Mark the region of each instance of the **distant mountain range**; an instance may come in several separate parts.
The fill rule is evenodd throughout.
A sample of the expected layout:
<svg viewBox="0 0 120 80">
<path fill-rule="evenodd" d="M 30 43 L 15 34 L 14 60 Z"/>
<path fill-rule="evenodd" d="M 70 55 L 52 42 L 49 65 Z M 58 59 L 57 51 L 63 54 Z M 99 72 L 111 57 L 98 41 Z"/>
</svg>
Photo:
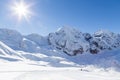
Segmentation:
<svg viewBox="0 0 120 80">
<path fill-rule="evenodd" d="M 63 27 L 54 32 L 55 33 L 51 33 L 47 36 L 42 36 L 37 34 L 23 35 L 18 32 L 14 30 L 6 29 L 0 29 L 0 59 L 11 61 L 21 61 L 25 60 L 42 61 L 47 62 L 51 65 L 57 66 L 62 64 L 62 66 L 75 66 L 87 64 L 97 64 L 102 65 L 103 63 L 107 65 L 105 66 L 110 66 L 114 64 L 114 65 L 119 67 L 120 63 L 120 58 L 119 60 L 120 54 L 120 34 L 118 34 L 111 32 L 102 30 L 98 31 L 93 34 L 87 33 L 83 33 L 73 28 L 69 27 Z"/>
</svg>

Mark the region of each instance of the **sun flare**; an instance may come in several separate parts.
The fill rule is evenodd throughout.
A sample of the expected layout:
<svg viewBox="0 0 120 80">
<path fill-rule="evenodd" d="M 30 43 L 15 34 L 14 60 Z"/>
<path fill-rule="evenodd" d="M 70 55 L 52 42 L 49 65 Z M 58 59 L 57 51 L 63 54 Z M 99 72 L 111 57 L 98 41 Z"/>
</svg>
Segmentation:
<svg viewBox="0 0 120 80">
<path fill-rule="evenodd" d="M 28 21 L 28 19 L 31 15 L 30 7 L 32 7 L 30 5 L 25 3 L 26 2 L 21 1 L 19 2 L 15 2 L 13 6 L 12 7 L 12 11 L 14 15 L 17 15 L 19 20 L 21 20 L 23 18 L 27 19 Z"/>
</svg>

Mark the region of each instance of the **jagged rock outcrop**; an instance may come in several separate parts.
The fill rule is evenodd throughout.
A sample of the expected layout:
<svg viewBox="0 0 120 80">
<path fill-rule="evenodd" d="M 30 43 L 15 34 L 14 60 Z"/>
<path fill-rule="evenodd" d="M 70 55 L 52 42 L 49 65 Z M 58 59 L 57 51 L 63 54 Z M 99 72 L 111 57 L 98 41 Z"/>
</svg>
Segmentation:
<svg viewBox="0 0 120 80">
<path fill-rule="evenodd" d="M 49 43 L 56 47 L 56 48 L 61 49 L 61 50 L 69 55 L 72 55 L 81 54 L 88 49 L 89 45 L 89 42 L 85 40 L 84 34 L 77 30 L 69 27 L 62 27 L 62 28 L 58 30 L 58 31 L 54 33 L 50 33 L 48 37 Z"/>
<path fill-rule="evenodd" d="M 81 54 L 85 52 L 89 52 L 93 54 L 96 54 L 103 50 L 111 50 L 111 49 L 120 47 L 120 34 L 116 34 L 108 31 L 105 31 L 101 30 L 97 32 L 92 35 L 88 33 L 83 33 L 77 30 L 70 27 L 62 27 L 62 28 L 58 30 L 58 31 L 54 33 L 50 33 L 48 37 L 48 40 L 50 44 L 66 53 L 69 55 L 74 55 Z"/>
</svg>

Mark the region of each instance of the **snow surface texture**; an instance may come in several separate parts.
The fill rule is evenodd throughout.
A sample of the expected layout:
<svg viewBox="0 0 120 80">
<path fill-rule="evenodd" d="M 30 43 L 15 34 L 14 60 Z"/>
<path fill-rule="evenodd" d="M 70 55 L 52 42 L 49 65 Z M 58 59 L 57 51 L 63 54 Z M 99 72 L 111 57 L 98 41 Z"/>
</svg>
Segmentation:
<svg viewBox="0 0 120 80">
<path fill-rule="evenodd" d="M 25 61 L 26 63 L 26 61 L 30 63 L 27 64 L 31 64 L 41 66 L 53 66 L 57 67 L 60 66 L 58 67 L 63 66 L 61 67 L 66 66 L 70 66 L 68 67 L 72 66 L 70 67 L 75 66 L 76 66 L 76 64 L 72 62 L 71 61 L 66 59 L 67 58 L 63 58 L 58 56 L 50 55 L 52 56 L 41 53 L 31 53 L 20 51 L 15 51 L 4 44 L 5 43 L 0 42 L 0 60 L 11 61 L 11 62 L 16 61 Z M 34 61 L 34 63 L 32 63 L 29 61 Z"/>
<path fill-rule="evenodd" d="M 120 73 L 115 71 L 111 68 L 112 69 L 105 70 L 101 68 L 97 68 L 93 66 L 79 67 L 80 68 L 72 67 L 58 68 L 48 67 L 32 65 L 27 65 L 26 63 L 20 62 L 5 62 L 3 63 L 4 62 L 0 63 L 0 80 L 120 80 Z"/>
<path fill-rule="evenodd" d="M 25 36 L 22 35 L 18 32 L 13 30 L 5 29 L 0 29 L 0 58 L 1 60 L 14 61 L 34 61 L 34 65 L 50 66 L 59 67 L 64 67 L 69 66 L 73 67 L 74 66 L 78 67 L 81 65 L 94 65 L 100 67 L 108 68 L 110 67 L 114 67 L 119 70 L 120 66 L 120 48 L 119 50 L 120 44 L 120 35 L 107 31 L 103 31 L 101 30 L 91 35 L 92 34 L 87 33 L 83 33 L 77 30 L 70 27 L 63 27 L 58 30 L 58 31 L 54 33 L 50 33 L 48 36 L 44 37 L 37 34 L 32 34 Z"/>
</svg>

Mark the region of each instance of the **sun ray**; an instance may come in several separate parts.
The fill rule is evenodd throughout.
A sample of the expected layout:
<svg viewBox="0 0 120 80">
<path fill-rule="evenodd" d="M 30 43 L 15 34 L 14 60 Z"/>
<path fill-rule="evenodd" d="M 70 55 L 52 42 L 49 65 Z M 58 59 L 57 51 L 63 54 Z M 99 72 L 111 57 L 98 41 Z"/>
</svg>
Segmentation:
<svg viewBox="0 0 120 80">
<path fill-rule="evenodd" d="M 23 19 L 23 18 L 27 20 L 29 20 L 29 18 L 32 14 L 31 10 L 30 12 L 31 5 L 29 4 L 27 4 L 22 0 L 19 2 L 14 2 L 14 3 L 11 7 L 13 14 L 17 16 L 19 21 Z"/>
</svg>

